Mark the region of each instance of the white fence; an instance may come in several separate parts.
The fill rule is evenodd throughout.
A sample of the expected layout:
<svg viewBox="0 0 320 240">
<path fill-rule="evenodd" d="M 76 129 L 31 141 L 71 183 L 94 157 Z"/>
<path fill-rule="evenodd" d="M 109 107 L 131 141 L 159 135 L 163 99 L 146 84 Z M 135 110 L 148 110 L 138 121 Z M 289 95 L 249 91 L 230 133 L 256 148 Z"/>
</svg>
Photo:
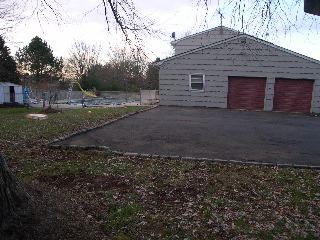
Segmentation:
<svg viewBox="0 0 320 240">
<path fill-rule="evenodd" d="M 159 100 L 159 91 L 157 90 L 140 90 L 140 92 L 134 92 L 112 91 L 103 91 L 99 92 L 99 97 L 106 98 L 116 99 L 120 99 L 126 101 L 135 101 L 139 102 L 143 105 L 150 105 L 155 104 L 160 101 Z M 41 91 L 33 90 L 31 94 L 31 98 L 39 100 L 43 98 L 43 93 L 45 93 L 45 97 L 48 101 L 49 95 L 53 95 L 56 94 L 56 100 L 60 101 L 63 100 L 68 100 L 68 90 L 62 90 L 55 92 L 50 93 Z M 71 95 L 71 99 L 82 99 L 83 92 L 79 91 L 72 91 Z M 91 97 L 86 97 L 89 98 Z"/>
<path fill-rule="evenodd" d="M 134 99 L 139 100 L 140 96 L 139 92 L 127 92 L 117 91 L 101 91 L 103 92 L 99 92 L 99 96 L 102 97 L 107 97 L 121 99 Z M 49 92 L 46 92 L 38 90 L 33 90 L 31 94 L 31 98 L 38 99 L 42 99 L 43 97 L 43 93 L 45 93 L 47 99 L 50 94 Z M 68 98 L 68 90 L 61 90 L 59 91 L 50 93 L 53 94 L 51 95 L 57 94 L 57 100 L 67 100 Z M 71 99 L 82 99 L 83 92 L 79 91 L 72 91 L 71 95 Z"/>
<path fill-rule="evenodd" d="M 140 90 L 140 94 L 141 104 L 144 105 L 151 105 L 155 104 L 159 102 L 159 91 L 157 90 Z"/>
</svg>

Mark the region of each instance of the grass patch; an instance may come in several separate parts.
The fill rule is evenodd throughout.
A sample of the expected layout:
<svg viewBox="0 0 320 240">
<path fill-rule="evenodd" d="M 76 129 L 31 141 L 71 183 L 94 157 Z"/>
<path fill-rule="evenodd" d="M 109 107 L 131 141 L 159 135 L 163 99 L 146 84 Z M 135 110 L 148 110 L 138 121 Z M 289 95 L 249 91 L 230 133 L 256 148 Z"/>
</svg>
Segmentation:
<svg viewBox="0 0 320 240">
<path fill-rule="evenodd" d="M 45 146 L 48 141 L 85 127 L 91 127 L 140 108 L 132 107 L 115 109 L 92 109 L 90 114 L 87 109 L 65 111 L 59 114 L 50 114 L 47 121 L 35 121 L 24 118 L 27 113 L 40 111 L 36 109 L 0 109 L 0 147 L 6 155 L 9 163 L 20 179 L 36 186 L 46 186 L 49 191 L 57 190 L 65 201 L 74 203 L 87 217 L 81 220 L 86 223 L 98 225 L 105 239 L 229 239 L 233 238 L 246 239 L 318 239 L 320 235 L 320 172 L 315 170 L 250 166 L 241 165 L 213 164 L 209 162 L 200 162 L 118 156 L 100 152 L 50 149 Z M 60 224 L 68 224 L 61 215 Z M 85 238 L 92 233 L 88 233 L 75 239 Z M 70 213 L 67 207 L 60 212 Z"/>
<path fill-rule="evenodd" d="M 135 222 L 139 219 L 138 214 L 142 212 L 143 209 L 141 205 L 135 204 L 126 204 L 124 205 L 113 205 L 113 206 L 107 217 L 108 218 L 105 224 L 106 228 L 107 231 L 111 231 L 114 235 L 118 237 L 122 235 L 124 238 L 124 236 L 128 237 L 133 234 L 130 233 L 135 225 Z"/>
<path fill-rule="evenodd" d="M 245 233 L 249 232 L 250 228 L 250 224 L 248 220 L 245 218 L 240 218 L 236 220 L 235 220 L 234 224 L 236 225 L 234 226 L 242 232 L 246 232 Z"/>
<path fill-rule="evenodd" d="M 142 109 L 142 107 L 124 107 L 122 108 L 98 109 L 76 109 L 63 111 L 62 113 L 50 114 L 47 120 L 38 121 L 25 118 L 25 115 L 29 113 L 36 113 L 40 111 L 40 109 L 25 109 L 21 108 L 5 109 L 0 109 L 0 118 L 1 126 L 0 124 L 1 139 L 4 139 L 8 141 L 23 142 L 31 142 L 35 141 L 48 140 L 58 136 L 64 133 L 72 132 L 82 128 L 102 123 L 106 121 L 136 110 Z"/>
</svg>

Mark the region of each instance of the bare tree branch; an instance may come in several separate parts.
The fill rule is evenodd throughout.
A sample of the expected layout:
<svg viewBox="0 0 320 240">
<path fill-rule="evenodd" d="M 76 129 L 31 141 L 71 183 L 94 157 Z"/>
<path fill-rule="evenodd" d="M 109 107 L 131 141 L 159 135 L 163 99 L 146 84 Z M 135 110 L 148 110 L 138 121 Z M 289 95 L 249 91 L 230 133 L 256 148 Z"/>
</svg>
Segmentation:
<svg viewBox="0 0 320 240">
<path fill-rule="evenodd" d="M 70 52 L 70 55 L 66 62 L 64 71 L 68 78 L 73 81 L 79 81 L 82 76 L 87 73 L 90 68 L 91 67 L 97 64 L 98 64 L 101 47 L 95 47 L 97 46 L 87 44 L 83 42 L 75 42 Z"/>
<path fill-rule="evenodd" d="M 276 33 L 280 31 L 286 33 L 292 30 L 300 31 L 303 28 L 311 29 L 313 27 L 318 27 L 320 22 L 320 18 L 316 19 L 315 16 L 304 13 L 302 6 L 304 0 L 230 0 L 221 0 L 219 6 L 218 6 L 225 15 L 225 17 L 231 19 L 231 25 L 237 29 L 246 30 L 263 37 L 268 35 L 270 33 Z M 197 0 L 199 5 L 201 3 L 209 4 L 211 0 Z"/>
</svg>

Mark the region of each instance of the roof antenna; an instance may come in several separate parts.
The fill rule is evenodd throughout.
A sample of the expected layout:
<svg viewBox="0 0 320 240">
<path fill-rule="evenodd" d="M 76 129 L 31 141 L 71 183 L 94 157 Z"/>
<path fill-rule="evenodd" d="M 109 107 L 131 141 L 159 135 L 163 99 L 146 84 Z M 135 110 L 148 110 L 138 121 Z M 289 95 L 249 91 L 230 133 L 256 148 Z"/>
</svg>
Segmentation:
<svg viewBox="0 0 320 240">
<path fill-rule="evenodd" d="M 218 11 L 217 11 L 220 16 L 220 33 L 222 36 L 223 32 L 223 27 L 222 29 L 223 25 L 223 18 L 224 18 L 222 13 L 219 7 Z"/>
<path fill-rule="evenodd" d="M 175 40 L 176 40 L 176 36 L 175 32 L 172 32 L 171 37 L 172 38 Z"/>
<path fill-rule="evenodd" d="M 244 18 L 242 14 L 242 32 L 244 35 Z"/>
</svg>

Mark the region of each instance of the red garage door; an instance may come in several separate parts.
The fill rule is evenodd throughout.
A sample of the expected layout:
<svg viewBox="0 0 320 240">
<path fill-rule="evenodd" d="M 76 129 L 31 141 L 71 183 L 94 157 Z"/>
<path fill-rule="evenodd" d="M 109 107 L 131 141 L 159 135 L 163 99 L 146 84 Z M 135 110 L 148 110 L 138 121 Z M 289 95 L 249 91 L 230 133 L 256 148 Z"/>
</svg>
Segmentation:
<svg viewBox="0 0 320 240">
<path fill-rule="evenodd" d="M 276 79 L 274 93 L 273 111 L 298 112 L 306 113 L 310 112 L 311 106 L 313 87 L 313 80 L 293 79 Z"/>
<path fill-rule="evenodd" d="M 263 110 L 264 106 L 266 79 L 264 78 L 259 78 L 237 77 L 229 77 L 228 82 L 228 108 L 233 109 L 261 110 Z"/>
</svg>

